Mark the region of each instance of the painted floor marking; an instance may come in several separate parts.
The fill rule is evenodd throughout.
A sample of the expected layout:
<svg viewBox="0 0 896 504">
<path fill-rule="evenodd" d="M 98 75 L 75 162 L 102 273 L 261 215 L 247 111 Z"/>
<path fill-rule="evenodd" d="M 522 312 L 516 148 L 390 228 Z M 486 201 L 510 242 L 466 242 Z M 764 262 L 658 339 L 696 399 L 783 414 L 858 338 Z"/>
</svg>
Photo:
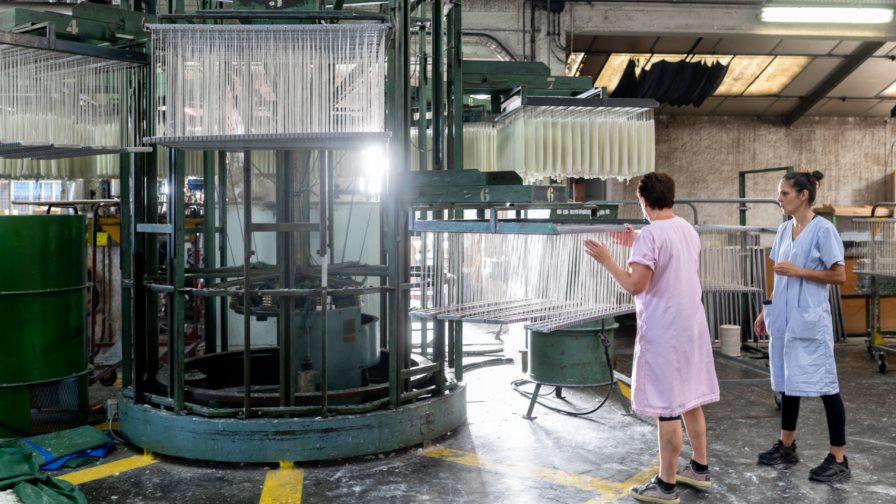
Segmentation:
<svg viewBox="0 0 896 504">
<path fill-rule="evenodd" d="M 617 499 L 627 495 L 628 489 L 631 485 L 645 482 L 658 471 L 658 464 L 654 464 L 623 482 L 616 482 L 574 473 L 511 461 L 499 460 L 480 457 L 474 453 L 446 448 L 436 447 L 430 447 L 423 450 L 424 456 L 469 466 L 481 468 L 485 470 L 515 477 L 533 479 L 586 491 L 596 492 L 601 495 L 601 499 L 588 502 L 604 502 Z"/>
<path fill-rule="evenodd" d="M 304 473 L 303 469 L 297 468 L 290 462 L 281 462 L 279 469 L 268 471 L 266 476 L 262 493 L 259 504 L 300 504 L 302 500 L 302 492 Z"/>
<path fill-rule="evenodd" d="M 159 461 L 150 454 L 137 455 L 66 474 L 58 477 L 57 478 L 76 485 L 108 477 L 124 472 L 154 464 Z"/>
</svg>

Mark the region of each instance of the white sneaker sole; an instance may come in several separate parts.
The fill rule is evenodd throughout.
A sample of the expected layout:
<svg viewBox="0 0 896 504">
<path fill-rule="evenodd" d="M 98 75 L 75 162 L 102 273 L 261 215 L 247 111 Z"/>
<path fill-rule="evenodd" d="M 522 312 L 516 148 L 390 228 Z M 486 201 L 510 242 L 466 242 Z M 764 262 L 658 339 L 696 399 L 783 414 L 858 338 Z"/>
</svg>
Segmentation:
<svg viewBox="0 0 896 504">
<path fill-rule="evenodd" d="M 629 496 L 638 501 L 659 504 L 680 504 L 680 499 L 677 495 L 674 499 L 667 499 L 642 495 L 634 491 L 635 486 L 629 489 Z"/>
<path fill-rule="evenodd" d="M 692 479 L 682 475 L 676 475 L 677 483 L 679 483 L 702 490 L 706 490 L 710 488 L 712 484 L 711 480 L 709 481 L 700 480 Z"/>
</svg>

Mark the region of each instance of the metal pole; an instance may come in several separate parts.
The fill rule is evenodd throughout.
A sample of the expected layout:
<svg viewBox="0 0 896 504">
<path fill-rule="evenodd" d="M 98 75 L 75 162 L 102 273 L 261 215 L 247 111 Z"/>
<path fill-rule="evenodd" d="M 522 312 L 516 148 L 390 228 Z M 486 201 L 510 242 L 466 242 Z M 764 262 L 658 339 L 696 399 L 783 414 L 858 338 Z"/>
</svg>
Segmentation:
<svg viewBox="0 0 896 504">
<path fill-rule="evenodd" d="M 228 265 L 227 254 L 228 237 L 227 229 L 227 154 L 222 151 L 219 155 L 217 167 L 218 171 L 217 189 L 218 193 L 219 211 L 219 221 L 220 225 L 218 229 L 220 236 L 218 245 L 219 263 L 222 268 Z M 229 348 L 228 329 L 228 315 L 229 311 L 228 302 L 228 297 L 220 297 L 219 304 L 220 350 L 225 353 Z M 209 249 L 208 253 L 212 253 Z"/>
<path fill-rule="evenodd" d="M 432 170 L 445 170 L 443 151 L 442 129 L 443 131 L 444 81 L 443 68 L 444 64 L 443 55 L 443 19 L 442 0 L 432 0 L 432 45 L 433 49 L 432 76 L 432 156 Z"/>
<path fill-rule="evenodd" d="M 177 411 L 183 410 L 185 401 L 184 392 L 184 296 L 182 292 L 184 285 L 184 186 L 185 160 L 183 151 L 171 149 L 169 153 L 167 211 L 167 217 L 170 228 L 167 246 L 167 270 L 168 282 L 175 290 L 168 295 L 168 334 L 169 396 L 174 400 L 174 406 Z"/>
<path fill-rule="evenodd" d="M 252 207 L 251 203 L 252 197 L 251 174 L 251 151 L 243 151 L 244 160 L 243 167 L 243 207 L 244 221 L 243 240 L 244 245 L 243 266 L 244 285 L 243 300 L 243 328 L 244 332 L 243 337 L 244 356 L 243 360 L 244 388 L 244 401 L 243 405 L 245 418 L 251 418 L 251 289 L 250 262 L 253 254 L 252 247 Z"/>
<path fill-rule="evenodd" d="M 328 284 L 327 258 L 330 196 L 329 191 L 329 152 L 324 150 L 319 152 L 318 162 L 319 166 L 319 246 L 318 255 L 321 268 L 321 341 L 321 402 L 322 410 L 321 415 L 324 417 L 328 416 L 328 316 L 329 301 L 327 292 Z"/>
<path fill-rule="evenodd" d="M 448 139 L 448 158 L 447 163 L 448 169 L 463 169 L 463 96 L 462 49 L 462 29 L 461 2 L 452 4 L 448 19 L 448 48 L 449 110 L 448 121 L 449 128 Z"/>
<path fill-rule="evenodd" d="M 133 347 L 132 334 L 132 304 L 131 300 L 132 292 L 130 284 L 133 278 L 132 271 L 132 247 L 131 238 L 132 215 L 131 175 L 134 169 L 134 154 L 128 154 L 119 156 L 121 201 L 120 208 L 120 226 L 121 238 L 120 245 L 121 315 L 122 369 L 121 376 L 123 389 L 132 385 L 132 351 Z"/>
<path fill-rule="evenodd" d="M 216 268 L 216 205 L 215 176 L 216 160 L 218 153 L 211 151 L 204 151 L 203 156 L 204 208 L 203 245 L 202 249 L 205 260 L 204 267 L 210 270 Z M 215 353 L 217 349 L 217 335 L 216 298 L 209 297 L 204 300 L 204 337 L 206 354 Z M 213 280 L 208 277 L 205 281 L 205 287 L 211 287 Z"/>
<path fill-rule="evenodd" d="M 294 406 L 295 394 L 296 374 L 295 370 L 292 328 L 294 308 L 294 298 L 287 296 L 280 298 L 280 313 L 278 319 L 278 337 L 280 368 L 280 406 Z M 277 222 L 286 223 L 293 221 L 293 184 L 294 178 L 293 153 L 289 151 L 277 151 L 276 156 L 276 166 L 277 188 L 276 202 Z M 294 272 L 293 236 L 292 232 L 277 232 L 277 263 L 280 269 L 280 283 L 282 288 L 291 290 L 294 286 L 295 270 Z"/>
</svg>

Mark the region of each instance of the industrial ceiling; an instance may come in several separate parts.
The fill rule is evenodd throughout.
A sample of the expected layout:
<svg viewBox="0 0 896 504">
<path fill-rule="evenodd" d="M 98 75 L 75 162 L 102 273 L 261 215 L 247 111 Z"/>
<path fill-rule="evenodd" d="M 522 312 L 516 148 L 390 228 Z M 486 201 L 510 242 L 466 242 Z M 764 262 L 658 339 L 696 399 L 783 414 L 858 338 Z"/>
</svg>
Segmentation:
<svg viewBox="0 0 896 504">
<path fill-rule="evenodd" d="M 663 105 L 658 113 L 666 115 L 724 115 L 781 116 L 789 125 L 803 116 L 889 117 L 896 112 L 896 36 L 893 22 L 883 25 L 809 25 L 801 23 L 768 24 L 758 20 L 759 9 L 770 1 L 746 1 L 712 2 L 699 0 L 688 2 L 619 2 L 567 3 L 572 21 L 567 35 L 571 48 L 575 74 L 593 76 L 598 84 L 613 88 L 621 71 L 620 61 L 636 60 L 640 69 L 662 59 L 720 62 L 730 65 L 728 75 L 720 88 L 699 107 Z M 895 6 L 896 2 L 816 1 L 813 4 Z"/>
</svg>

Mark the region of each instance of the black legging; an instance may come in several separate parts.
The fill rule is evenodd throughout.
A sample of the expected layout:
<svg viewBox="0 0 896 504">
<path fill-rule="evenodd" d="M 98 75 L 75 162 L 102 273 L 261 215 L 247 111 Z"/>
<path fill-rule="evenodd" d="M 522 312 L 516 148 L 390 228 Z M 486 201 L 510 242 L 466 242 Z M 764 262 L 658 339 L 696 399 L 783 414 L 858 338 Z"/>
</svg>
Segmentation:
<svg viewBox="0 0 896 504">
<path fill-rule="evenodd" d="M 838 393 L 832 395 L 820 396 L 823 402 L 826 415 L 830 442 L 830 446 L 845 446 L 846 442 L 845 433 L 845 410 L 841 395 Z M 781 407 L 782 412 L 781 421 L 781 429 L 785 431 L 795 431 L 800 407 L 800 397 L 782 394 Z"/>
</svg>

